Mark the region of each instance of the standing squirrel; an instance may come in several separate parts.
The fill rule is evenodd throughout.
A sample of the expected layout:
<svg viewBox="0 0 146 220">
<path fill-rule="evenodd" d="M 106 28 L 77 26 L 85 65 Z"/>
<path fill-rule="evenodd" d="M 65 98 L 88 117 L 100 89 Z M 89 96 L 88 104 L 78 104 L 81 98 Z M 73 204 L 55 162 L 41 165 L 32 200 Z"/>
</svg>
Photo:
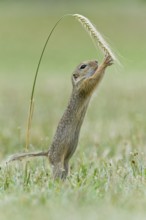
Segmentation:
<svg viewBox="0 0 146 220">
<path fill-rule="evenodd" d="M 94 90 L 98 85 L 102 78 L 104 74 L 106 67 L 112 65 L 113 61 L 110 56 L 106 56 L 102 64 L 98 66 L 98 61 L 88 61 L 84 62 L 77 66 L 72 75 L 72 83 L 73 87 L 71 96 L 67 107 L 57 127 L 57 129 L 52 142 L 51 146 L 48 151 L 44 152 L 34 153 L 24 153 L 12 155 L 8 161 L 8 162 L 22 159 L 26 157 L 31 157 L 44 156 L 48 157 L 53 169 L 53 175 L 54 179 L 64 179 L 67 177 L 69 170 L 69 161 L 76 149 L 78 142 L 80 130 L 86 113 L 89 102 Z"/>
</svg>

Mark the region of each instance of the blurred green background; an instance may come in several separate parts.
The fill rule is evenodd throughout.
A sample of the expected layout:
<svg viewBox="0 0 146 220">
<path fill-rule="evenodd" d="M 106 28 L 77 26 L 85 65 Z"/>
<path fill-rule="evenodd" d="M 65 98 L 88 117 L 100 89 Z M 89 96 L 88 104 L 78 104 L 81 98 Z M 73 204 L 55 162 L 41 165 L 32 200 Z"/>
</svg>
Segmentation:
<svg viewBox="0 0 146 220">
<path fill-rule="evenodd" d="M 77 151 L 72 160 L 72 173 L 80 173 L 83 165 L 92 172 L 92 165 L 100 169 L 102 177 L 103 161 L 118 161 L 122 158 L 126 158 L 123 162 L 119 162 L 123 168 L 124 172 L 129 172 L 129 162 L 126 156 L 135 151 L 146 153 L 146 119 L 145 115 L 146 107 L 146 0 L 121 0 L 65 1 L 48 1 L 42 0 L 26 1 L 0 0 L 0 7 L 0 160 L 4 159 L 7 155 L 24 151 L 27 116 L 33 80 L 39 58 L 45 41 L 51 29 L 57 20 L 65 14 L 72 13 L 79 13 L 89 18 L 109 43 L 119 58 L 121 66 L 116 64 L 108 69 L 98 92 L 98 97 L 96 91 L 82 128 L 80 142 Z M 36 150 L 47 149 L 50 144 L 58 122 L 67 104 L 71 91 L 71 74 L 75 67 L 83 60 L 97 59 L 101 62 L 103 56 L 100 50 L 97 51 L 87 33 L 83 30 L 78 22 L 71 17 L 66 17 L 59 25 L 49 41 L 39 72 L 35 94 L 35 108 L 32 126 L 30 150 Z M 95 188 L 91 185 L 87 187 L 81 179 L 83 189 L 73 188 L 78 181 L 71 178 L 72 186 L 67 186 L 54 200 L 54 195 L 60 192 L 57 185 L 54 191 L 47 186 L 42 194 L 37 197 L 37 193 L 41 191 L 41 187 L 45 181 L 42 176 L 39 184 L 31 185 L 27 193 L 23 192 L 23 196 L 17 195 L 17 184 L 10 178 L 11 187 L 6 192 L 3 186 L 6 170 L 0 176 L 0 198 L 6 202 L 1 205 L 2 219 L 7 219 L 13 210 L 11 200 L 16 202 L 16 207 L 21 211 L 15 216 L 19 219 L 34 218 L 40 218 L 42 211 L 47 216 L 47 210 L 42 206 L 38 208 L 40 204 L 47 204 L 46 206 L 53 207 L 50 212 L 55 219 L 59 218 L 54 207 L 55 203 L 57 208 L 62 207 L 61 215 L 70 218 L 70 214 L 65 212 L 64 204 L 69 203 L 69 212 L 74 212 L 77 208 L 76 219 L 80 219 L 81 216 L 87 219 L 96 217 L 96 206 L 88 208 L 87 204 L 92 202 L 93 195 L 97 194 L 97 198 L 93 200 L 99 205 L 98 199 L 104 198 L 98 209 L 101 218 L 112 216 L 111 219 L 118 219 L 120 214 L 122 219 L 144 219 L 146 202 L 145 195 L 145 183 L 139 191 L 136 175 L 133 182 L 126 183 L 120 190 L 118 185 L 125 183 L 116 170 L 119 182 L 111 181 L 111 188 L 107 190 L 103 187 L 107 180 L 105 176 L 105 183 L 98 183 Z M 145 157 L 143 155 L 142 167 L 146 166 Z M 79 210 L 78 198 L 81 203 L 82 211 Z M 106 217 L 104 203 L 108 204 Z M 27 213 L 30 206 L 33 214 Z M 8 205 L 10 212 L 5 213 Z M 48 194 L 53 201 L 48 201 Z M 36 207 L 38 215 L 33 212 Z M 135 195 L 139 196 L 135 203 Z M 15 170 L 12 176 L 15 180 Z M 35 205 L 31 206 L 33 200 Z M 42 169 L 37 166 L 37 170 Z M 129 189 L 133 183 L 133 188 Z M 121 210 L 121 206 L 126 208 Z M 71 195 L 73 199 L 69 200 Z"/>
</svg>

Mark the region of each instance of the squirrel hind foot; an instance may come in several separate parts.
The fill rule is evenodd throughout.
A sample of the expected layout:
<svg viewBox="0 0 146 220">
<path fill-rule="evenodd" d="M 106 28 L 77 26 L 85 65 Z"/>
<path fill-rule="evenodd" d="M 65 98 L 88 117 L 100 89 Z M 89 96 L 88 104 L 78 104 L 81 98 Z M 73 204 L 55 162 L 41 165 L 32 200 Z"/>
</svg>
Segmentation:
<svg viewBox="0 0 146 220">
<path fill-rule="evenodd" d="M 53 171 L 53 176 L 54 180 L 61 179 L 61 180 L 65 180 L 67 178 L 69 169 L 68 163 L 66 163 L 63 165 L 60 161 L 59 163 L 52 165 Z"/>
</svg>

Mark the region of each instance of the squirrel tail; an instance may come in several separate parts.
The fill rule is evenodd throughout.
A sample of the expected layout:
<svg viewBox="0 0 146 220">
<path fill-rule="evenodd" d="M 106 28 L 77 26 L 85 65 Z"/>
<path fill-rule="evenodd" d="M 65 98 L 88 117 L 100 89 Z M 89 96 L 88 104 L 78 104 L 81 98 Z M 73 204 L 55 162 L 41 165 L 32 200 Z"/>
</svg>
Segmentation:
<svg viewBox="0 0 146 220">
<path fill-rule="evenodd" d="M 12 162 L 13 161 L 20 160 L 24 159 L 28 157 L 33 157 L 46 156 L 47 158 L 48 154 L 48 150 L 47 152 L 40 152 L 36 153 L 38 152 L 24 153 L 20 153 L 9 156 L 7 160 L 6 159 L 6 163 Z"/>
</svg>

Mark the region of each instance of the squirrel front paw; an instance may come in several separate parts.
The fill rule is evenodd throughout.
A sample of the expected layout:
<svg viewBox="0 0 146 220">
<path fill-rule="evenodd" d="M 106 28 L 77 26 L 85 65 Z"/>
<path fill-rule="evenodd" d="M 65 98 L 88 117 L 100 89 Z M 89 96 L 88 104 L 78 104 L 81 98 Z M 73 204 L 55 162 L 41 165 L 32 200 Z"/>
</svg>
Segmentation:
<svg viewBox="0 0 146 220">
<path fill-rule="evenodd" d="M 109 66 L 113 64 L 113 60 L 111 56 L 110 55 L 106 55 L 104 61 L 105 66 Z"/>
</svg>

